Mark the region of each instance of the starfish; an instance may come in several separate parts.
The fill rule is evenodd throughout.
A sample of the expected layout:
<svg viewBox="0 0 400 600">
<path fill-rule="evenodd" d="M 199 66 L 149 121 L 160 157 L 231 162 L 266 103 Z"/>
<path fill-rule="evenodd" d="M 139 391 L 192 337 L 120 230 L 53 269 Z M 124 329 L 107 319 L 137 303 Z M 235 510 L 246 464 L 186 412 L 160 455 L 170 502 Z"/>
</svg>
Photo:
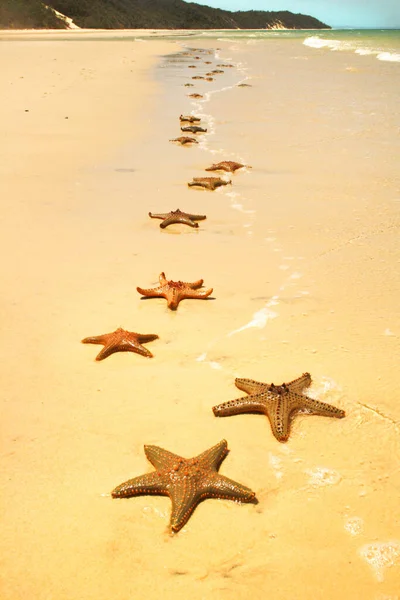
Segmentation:
<svg viewBox="0 0 400 600">
<path fill-rule="evenodd" d="M 199 141 L 194 138 L 186 136 L 180 136 L 180 137 L 173 139 L 169 140 L 172 142 L 178 142 L 182 145 L 184 145 L 194 143 L 199 143 L 197 142 Z"/>
<path fill-rule="evenodd" d="M 228 68 L 232 68 L 235 66 L 231 64 L 217 64 L 217 67 Z"/>
<path fill-rule="evenodd" d="M 212 64 L 212 61 L 204 61 L 205 64 Z"/>
<path fill-rule="evenodd" d="M 194 80 L 198 80 L 203 79 L 205 78 L 202 76 L 192 76 L 193 81 Z"/>
<path fill-rule="evenodd" d="M 231 184 L 231 180 L 227 181 L 217 177 L 194 177 L 192 182 L 189 182 L 188 185 L 189 187 L 196 186 L 202 187 L 213 191 L 218 187 L 229 184 Z"/>
<path fill-rule="evenodd" d="M 302 376 L 288 383 L 284 383 L 279 386 L 258 382 L 248 379 L 235 378 L 235 385 L 240 389 L 246 392 L 249 396 L 226 402 L 213 407 L 214 415 L 222 417 L 245 413 L 264 413 L 270 421 L 273 434 L 281 443 L 289 439 L 291 421 L 297 412 L 331 417 L 342 418 L 346 415 L 343 410 L 329 404 L 318 401 L 302 394 L 303 390 L 311 385 L 311 375 L 305 372 Z"/>
<path fill-rule="evenodd" d="M 179 208 L 175 211 L 171 211 L 165 214 L 153 214 L 149 211 L 149 217 L 161 219 L 164 221 L 160 224 L 160 228 L 165 228 L 169 225 L 176 223 L 184 224 L 194 228 L 198 228 L 199 226 L 196 220 L 202 220 L 206 219 L 206 215 L 201 215 L 191 214 L 183 212 Z"/>
<path fill-rule="evenodd" d="M 189 65 L 188 69 L 189 68 L 197 68 L 197 66 L 195 65 Z"/>
<path fill-rule="evenodd" d="M 185 83 L 184 86 L 187 87 L 194 87 L 194 85 L 190 83 Z"/>
<path fill-rule="evenodd" d="M 203 95 L 198 93 L 192 93 L 194 94 L 190 94 L 189 97 L 198 99 L 203 98 Z"/>
<path fill-rule="evenodd" d="M 197 505 L 206 498 L 228 499 L 248 503 L 258 503 L 255 493 L 248 488 L 218 473 L 220 465 L 228 453 L 226 439 L 194 458 L 186 459 L 157 446 L 144 445 L 144 450 L 147 458 L 152 464 L 156 470 L 129 480 L 115 488 L 112 492 L 112 498 L 127 498 L 142 495 L 161 495 L 170 497 L 172 504 L 171 518 L 169 526 L 173 532 L 178 532 L 186 523 Z"/>
<path fill-rule="evenodd" d="M 224 71 L 220 69 L 216 69 L 211 72 L 213 74 L 220 74 L 224 73 Z"/>
<path fill-rule="evenodd" d="M 102 335 L 84 338 L 81 343 L 102 344 L 105 346 L 96 357 L 96 362 L 104 359 L 116 352 L 127 351 L 135 352 L 149 358 L 153 356 L 151 352 L 141 344 L 158 339 L 159 336 L 155 334 L 143 334 L 127 331 L 119 327 L 116 331 Z"/>
<path fill-rule="evenodd" d="M 137 291 L 144 296 L 149 297 L 164 297 L 167 301 L 168 309 L 176 310 L 180 301 L 184 299 L 205 299 L 213 292 L 212 288 L 202 291 L 198 290 L 203 284 L 203 278 L 193 283 L 183 282 L 179 281 L 175 282 L 171 280 L 167 280 L 163 271 L 159 277 L 160 286 L 158 288 L 146 289 L 137 287 Z"/>
<path fill-rule="evenodd" d="M 237 162 L 227 160 L 229 161 L 222 161 L 218 163 L 211 165 L 211 167 L 204 169 L 207 171 L 216 171 L 220 170 L 228 172 L 234 172 L 239 169 L 244 167 L 247 166 Z"/>
<path fill-rule="evenodd" d="M 199 126 L 191 125 L 193 126 L 189 126 L 181 127 L 181 131 L 186 132 L 197 133 L 201 132 L 204 133 L 208 130 Z"/>
<path fill-rule="evenodd" d="M 204 79 L 207 81 L 214 81 L 214 78 L 210 76 L 209 76 Z"/>
<path fill-rule="evenodd" d="M 238 87 L 253 87 L 249 84 L 243 83 L 239 84 L 238 83 Z"/>
<path fill-rule="evenodd" d="M 193 123 L 202 121 L 201 120 L 201 118 L 196 116 L 190 115 L 180 115 L 180 117 L 179 118 L 181 122 L 188 122 Z"/>
</svg>

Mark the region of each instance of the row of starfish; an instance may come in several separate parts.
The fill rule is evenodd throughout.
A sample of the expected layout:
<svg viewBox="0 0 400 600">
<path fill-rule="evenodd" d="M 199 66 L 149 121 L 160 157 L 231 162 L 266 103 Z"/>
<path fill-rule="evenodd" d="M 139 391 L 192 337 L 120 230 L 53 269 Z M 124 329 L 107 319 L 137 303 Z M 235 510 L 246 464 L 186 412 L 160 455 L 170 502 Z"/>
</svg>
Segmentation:
<svg viewBox="0 0 400 600">
<path fill-rule="evenodd" d="M 142 495 L 164 495 L 170 497 L 172 505 L 170 527 L 173 532 L 178 532 L 186 523 L 197 505 L 206 498 L 228 499 L 248 503 L 258 503 L 255 493 L 245 486 L 218 473 L 219 467 L 228 453 L 227 441 L 223 440 L 197 457 L 186 459 L 157 446 L 145 445 L 144 451 L 155 470 L 122 483 L 112 491 L 112 498 L 126 498 Z M 273 434 L 279 442 L 285 442 L 289 439 L 291 422 L 296 414 L 303 413 L 340 418 L 345 417 L 345 411 L 311 398 L 302 392 L 311 385 L 311 376 L 307 372 L 294 380 L 280 385 L 258 382 L 250 379 L 236 378 L 234 384 L 248 395 L 212 407 L 216 418 L 247 413 L 261 413 L 268 417 Z M 95 360 L 100 361 L 117 352 L 134 352 L 150 358 L 154 355 L 142 344 L 159 339 L 157 334 L 142 334 L 118 328 L 115 332 L 84 338 L 83 343 L 104 345 Z M 137 291 L 145 297 L 161 297 L 166 299 L 168 308 L 175 311 L 182 299 L 207 299 L 214 289 L 201 290 L 203 279 L 191 283 L 167 280 L 165 274 L 161 272 L 158 287 L 146 289 L 137 286 Z M 198 228 L 197 221 L 205 219 L 205 215 L 194 215 L 177 210 L 164 214 L 148 214 L 153 218 L 162 219 L 161 229 L 176 222 Z M 223 161 L 207 169 L 233 172 L 244 165 L 230 161 Z M 215 189 L 213 178 L 195 178 L 192 184 Z M 185 117 L 181 115 L 180 120 L 197 121 L 197 117 Z M 184 54 L 190 55 L 206 52 L 199 49 Z M 183 146 L 189 138 L 176 138 Z M 216 69 L 213 74 L 224 72 Z M 195 59 L 200 60 L 200 56 L 195 55 Z M 217 65 L 227 67 L 233 65 Z"/>
</svg>

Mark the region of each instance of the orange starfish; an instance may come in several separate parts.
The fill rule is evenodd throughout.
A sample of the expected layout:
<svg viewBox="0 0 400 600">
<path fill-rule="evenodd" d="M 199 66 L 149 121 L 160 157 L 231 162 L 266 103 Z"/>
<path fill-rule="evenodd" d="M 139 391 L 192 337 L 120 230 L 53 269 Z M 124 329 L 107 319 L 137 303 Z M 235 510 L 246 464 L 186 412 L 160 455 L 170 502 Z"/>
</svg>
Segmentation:
<svg viewBox="0 0 400 600">
<path fill-rule="evenodd" d="M 170 497 L 172 504 L 170 527 L 173 532 L 178 532 L 186 523 L 197 505 L 206 498 L 215 498 L 233 500 L 249 503 L 258 503 L 255 493 L 248 488 L 218 473 L 220 465 L 228 452 L 226 439 L 196 457 L 188 459 L 179 456 L 157 446 L 144 446 L 145 454 L 156 470 L 129 480 L 115 488 L 112 492 L 112 498 L 127 498 L 142 495 L 161 495 Z"/>
<path fill-rule="evenodd" d="M 152 353 L 141 344 L 158 339 L 159 336 L 155 334 L 143 334 L 127 331 L 119 327 L 116 331 L 102 335 L 83 338 L 82 343 L 98 344 L 102 344 L 105 346 L 96 357 L 96 362 L 104 359 L 116 352 L 127 351 L 135 352 L 147 357 L 153 357 Z"/>
<path fill-rule="evenodd" d="M 221 170 L 227 172 L 234 172 L 239 169 L 244 167 L 248 167 L 248 165 L 244 165 L 240 163 L 233 161 L 227 160 L 229 161 L 222 161 L 218 163 L 214 164 L 213 164 L 208 168 L 204 169 L 207 171 L 217 171 Z"/>
<path fill-rule="evenodd" d="M 198 290 L 203 284 L 203 278 L 193 283 L 182 282 L 182 281 L 175 282 L 171 280 L 167 280 L 163 271 L 159 277 L 160 284 L 159 288 L 145 289 L 137 287 L 137 291 L 144 296 L 149 297 L 164 297 L 167 301 L 168 309 L 176 310 L 180 301 L 184 299 L 205 299 L 213 292 L 212 288 L 202 291 Z"/>
</svg>

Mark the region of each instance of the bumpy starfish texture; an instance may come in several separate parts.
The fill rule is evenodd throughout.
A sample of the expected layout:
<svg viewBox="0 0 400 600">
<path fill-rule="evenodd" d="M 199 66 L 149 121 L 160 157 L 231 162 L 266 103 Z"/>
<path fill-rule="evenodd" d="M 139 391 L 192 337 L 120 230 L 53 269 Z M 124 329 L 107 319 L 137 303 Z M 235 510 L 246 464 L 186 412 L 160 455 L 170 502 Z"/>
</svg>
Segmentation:
<svg viewBox="0 0 400 600">
<path fill-rule="evenodd" d="M 169 140 L 172 142 L 177 142 L 183 145 L 194 143 L 199 143 L 197 142 L 199 141 L 194 138 L 186 136 L 180 136 L 180 137 L 173 139 Z"/>
<path fill-rule="evenodd" d="M 344 411 L 336 407 L 311 398 L 302 393 L 304 389 L 311 385 L 311 375 L 305 372 L 302 376 L 288 383 L 284 383 L 279 386 L 239 378 L 235 379 L 235 385 L 240 389 L 246 392 L 249 396 L 229 401 L 213 407 L 214 416 L 222 417 L 246 413 L 263 413 L 268 417 L 274 435 L 278 441 L 285 442 L 289 439 L 291 421 L 297 412 L 330 417 L 342 418 L 346 415 Z"/>
<path fill-rule="evenodd" d="M 190 187 L 196 186 L 201 187 L 208 189 L 212 191 L 218 187 L 226 185 L 231 184 L 231 180 L 227 181 L 217 177 L 194 177 L 192 182 L 189 182 L 188 185 Z"/>
<path fill-rule="evenodd" d="M 112 498 L 127 498 L 142 495 L 158 495 L 169 496 L 172 504 L 170 527 L 173 532 L 178 532 L 187 522 L 197 505 L 206 498 L 228 499 L 248 503 L 257 503 L 255 493 L 248 488 L 218 473 L 220 465 L 228 452 L 226 439 L 194 458 L 186 459 L 159 447 L 146 445 L 144 448 L 146 456 L 156 470 L 150 473 L 133 478 L 115 488 L 112 492 Z"/>
<path fill-rule="evenodd" d="M 205 128 L 199 127 L 201 126 L 191 125 L 193 126 L 189 126 L 181 127 L 181 131 L 184 132 L 190 132 L 194 134 L 199 133 L 203 133 L 207 132 L 207 129 Z"/>
<path fill-rule="evenodd" d="M 96 361 L 100 361 L 106 358 L 116 352 L 128 351 L 137 353 L 147 357 L 153 357 L 152 353 L 141 344 L 158 339 L 159 336 L 155 334 L 143 334 L 127 331 L 119 327 L 116 331 L 102 335 L 83 338 L 82 343 L 97 344 L 101 344 L 105 346 L 96 357 Z"/>
<path fill-rule="evenodd" d="M 201 118 L 196 116 L 190 115 L 180 115 L 180 117 L 179 117 L 181 122 L 188 122 L 193 123 L 200 122 L 201 120 Z"/>
<path fill-rule="evenodd" d="M 195 221 L 207 219 L 205 215 L 199 215 L 182 212 L 179 208 L 175 211 L 170 211 L 169 213 L 161 214 L 154 214 L 149 211 L 149 217 L 161 219 L 164 221 L 160 224 L 160 228 L 165 228 L 169 225 L 177 223 L 184 224 L 194 228 L 199 228 L 199 224 Z"/>
<path fill-rule="evenodd" d="M 217 171 L 234 172 L 239 169 L 244 167 L 247 166 L 237 162 L 227 160 L 229 161 L 222 161 L 218 163 L 212 165 L 208 168 L 204 169 L 207 171 Z"/>
<path fill-rule="evenodd" d="M 168 308 L 176 310 L 181 300 L 186 299 L 205 299 L 213 292 L 212 288 L 205 290 L 198 290 L 203 284 L 203 279 L 191 283 L 179 281 L 175 282 L 171 280 L 167 280 L 164 273 L 161 273 L 159 277 L 160 285 L 158 288 L 144 289 L 137 286 L 137 291 L 144 296 L 149 297 L 162 297 L 166 299 Z"/>
</svg>

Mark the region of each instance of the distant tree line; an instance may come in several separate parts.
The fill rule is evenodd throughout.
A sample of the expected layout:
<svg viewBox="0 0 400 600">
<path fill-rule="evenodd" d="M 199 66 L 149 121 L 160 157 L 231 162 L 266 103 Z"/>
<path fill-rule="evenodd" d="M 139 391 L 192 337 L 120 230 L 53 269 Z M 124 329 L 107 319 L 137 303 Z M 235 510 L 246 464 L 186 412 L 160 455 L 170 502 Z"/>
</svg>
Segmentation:
<svg viewBox="0 0 400 600">
<path fill-rule="evenodd" d="M 47 4 L 73 20 L 77 26 L 84 28 L 118 29 L 123 28 L 134 29 L 138 28 L 149 29 L 260 29 L 267 28 L 278 21 L 286 28 L 324 28 L 329 27 L 312 17 L 288 12 L 244 11 L 232 12 L 178 0 L 46 0 Z M 0 27 L 66 27 L 61 21 L 38 0 L 0 0 Z"/>
</svg>

